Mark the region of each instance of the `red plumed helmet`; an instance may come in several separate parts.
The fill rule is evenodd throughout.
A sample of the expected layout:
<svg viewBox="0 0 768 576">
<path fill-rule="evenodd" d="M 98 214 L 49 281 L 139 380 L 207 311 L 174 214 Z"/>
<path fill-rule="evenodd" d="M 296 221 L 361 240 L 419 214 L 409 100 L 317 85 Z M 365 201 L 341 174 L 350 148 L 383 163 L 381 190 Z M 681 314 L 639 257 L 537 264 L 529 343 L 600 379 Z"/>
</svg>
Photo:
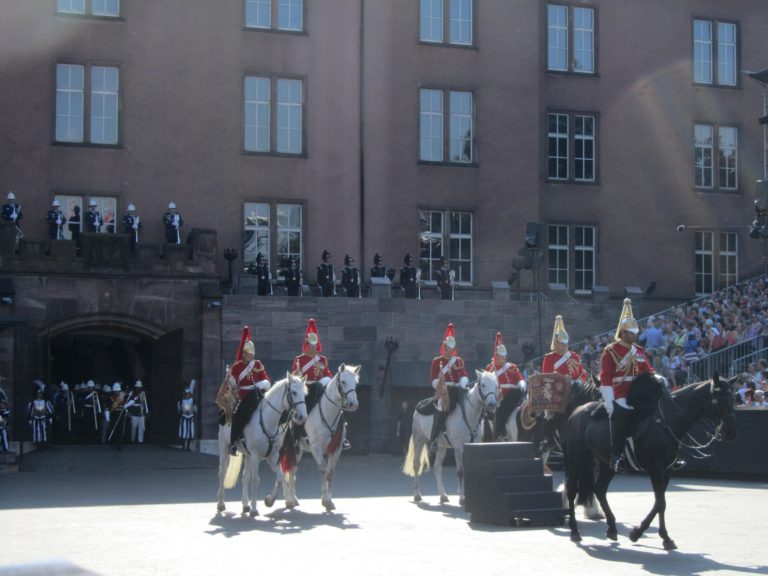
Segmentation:
<svg viewBox="0 0 768 576">
<path fill-rule="evenodd" d="M 456 356 L 457 354 L 455 337 L 454 326 L 452 323 L 449 323 L 444 335 L 443 341 L 441 345 L 440 351 L 441 355 L 445 355 L 446 349 L 449 350 L 451 355 Z"/>
<path fill-rule="evenodd" d="M 315 346 L 318 353 L 322 353 L 322 345 L 320 341 L 315 321 L 314 319 L 310 319 L 308 324 L 302 349 L 304 352 L 308 352 L 308 346 L 310 345 Z"/>
<path fill-rule="evenodd" d="M 246 343 L 251 343 L 251 347 L 253 346 L 252 341 L 250 329 L 247 325 L 243 327 L 243 330 L 240 343 L 237 350 L 235 360 L 238 361 L 242 359 L 242 353 Z"/>
</svg>

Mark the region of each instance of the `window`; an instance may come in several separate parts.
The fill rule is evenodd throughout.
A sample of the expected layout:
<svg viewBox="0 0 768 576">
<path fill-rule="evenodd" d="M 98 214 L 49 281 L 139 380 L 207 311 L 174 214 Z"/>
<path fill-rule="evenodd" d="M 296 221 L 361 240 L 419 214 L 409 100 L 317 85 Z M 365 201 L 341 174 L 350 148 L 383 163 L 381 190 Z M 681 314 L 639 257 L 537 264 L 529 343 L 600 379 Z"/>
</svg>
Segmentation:
<svg viewBox="0 0 768 576">
<path fill-rule="evenodd" d="M 420 40 L 424 42 L 437 43 L 443 43 L 447 36 L 449 44 L 469 46 L 473 45 L 473 36 L 474 4 L 473 0 L 420 0 Z M 447 9 L 449 16 L 447 22 L 444 16 Z"/>
<path fill-rule="evenodd" d="M 736 86 L 738 81 L 737 70 L 738 47 L 737 26 L 733 23 L 718 22 L 706 20 L 693 20 L 693 66 L 694 82 L 704 84 L 715 84 L 723 86 Z"/>
<path fill-rule="evenodd" d="M 568 279 L 569 263 L 569 230 L 568 226 L 562 225 L 549 225 L 548 230 L 548 284 L 554 284 L 569 285 Z"/>
<path fill-rule="evenodd" d="M 291 79 L 273 79 L 266 77 L 246 77 L 244 85 L 244 150 L 251 152 L 274 152 L 286 154 L 301 154 L 303 150 L 303 84 L 301 80 Z"/>
<path fill-rule="evenodd" d="M 547 7 L 547 68 L 551 71 L 571 72 L 585 74 L 594 74 L 596 70 L 595 61 L 595 12 L 593 8 L 577 7 L 571 7 L 550 3 Z"/>
<path fill-rule="evenodd" d="M 117 145 L 119 141 L 119 69 L 114 67 L 90 66 L 71 64 L 58 64 L 56 70 L 56 108 L 55 141 L 61 143 L 87 143 L 101 145 Z M 86 100 L 86 88 L 90 83 L 90 98 Z M 88 136 L 87 141 L 83 135 L 87 132 Z M 86 117 L 89 130 L 86 131 Z M 87 113 L 85 109 L 86 101 L 88 105 Z"/>
<path fill-rule="evenodd" d="M 738 265 L 738 234 L 733 232 L 719 232 L 719 261 L 718 280 L 720 289 L 735 285 L 739 282 Z"/>
<path fill-rule="evenodd" d="M 463 164 L 471 164 L 474 160 L 474 115 L 473 92 L 447 91 L 432 89 L 421 89 L 420 94 L 420 137 L 419 160 L 429 162 L 443 162 L 447 152 L 450 163 Z M 449 105 L 447 130 L 449 135 L 447 142 L 444 137 L 446 130 L 444 108 L 445 95 L 447 92 Z"/>
<path fill-rule="evenodd" d="M 57 13 L 64 14 L 89 15 L 103 17 L 108 17 L 112 18 L 120 16 L 120 4 L 119 0 L 57 0 Z"/>
<path fill-rule="evenodd" d="M 718 290 L 722 290 L 739 282 L 738 259 L 738 234 L 734 232 L 721 231 L 721 232 L 702 231 L 695 234 L 695 291 L 697 295 L 710 294 Z"/>
<path fill-rule="evenodd" d="M 547 175 L 549 180 L 557 180 L 590 183 L 596 181 L 596 116 L 590 115 L 553 112 L 548 114 Z"/>
<path fill-rule="evenodd" d="M 738 128 L 732 127 L 698 124 L 694 125 L 694 178 L 696 187 L 727 191 L 733 191 L 738 189 Z M 714 137 L 717 133 L 717 179 L 715 182 L 715 168 Z"/>
<path fill-rule="evenodd" d="M 304 12 L 303 0 L 245 0 L 245 24 L 246 28 L 300 32 L 304 30 Z"/>
<path fill-rule="evenodd" d="M 593 226 L 577 225 L 549 224 L 548 229 L 548 284 L 561 284 L 572 288 L 576 294 L 586 294 L 591 292 L 592 286 L 596 284 L 596 240 L 597 228 Z M 571 262 L 574 263 L 571 271 Z"/>
<path fill-rule="evenodd" d="M 458 284 L 471 285 L 474 276 L 473 265 L 473 216 L 472 212 L 455 211 L 420 210 L 420 234 L 419 238 L 422 278 L 427 281 L 435 280 L 443 257 L 448 258 L 452 268 L 456 274 L 455 280 Z"/>
<path fill-rule="evenodd" d="M 61 209 L 67 219 L 63 232 L 64 239 L 73 239 L 73 232 L 82 232 L 84 229 L 85 212 L 87 212 L 87 208 L 84 209 L 92 200 L 96 202 L 96 210 L 100 213 L 103 224 L 101 228 L 101 233 L 116 234 L 116 210 L 117 200 L 115 197 L 103 196 L 95 196 L 85 197 L 77 195 L 62 195 L 58 194 L 54 196 L 61 204 Z"/>
<path fill-rule="evenodd" d="M 257 202 L 244 204 L 244 236 L 243 263 L 246 270 L 250 264 L 254 263 L 259 251 L 279 278 L 283 276 L 283 270 L 287 269 L 289 257 L 293 257 L 298 261 L 297 268 L 302 269 L 303 253 L 302 249 L 303 229 L 303 208 L 301 204 L 285 204 L 273 202 Z"/>
<path fill-rule="evenodd" d="M 710 294 L 714 292 L 714 251 L 713 247 L 714 239 L 714 232 L 696 232 L 695 239 L 695 290 L 697 295 Z"/>
</svg>

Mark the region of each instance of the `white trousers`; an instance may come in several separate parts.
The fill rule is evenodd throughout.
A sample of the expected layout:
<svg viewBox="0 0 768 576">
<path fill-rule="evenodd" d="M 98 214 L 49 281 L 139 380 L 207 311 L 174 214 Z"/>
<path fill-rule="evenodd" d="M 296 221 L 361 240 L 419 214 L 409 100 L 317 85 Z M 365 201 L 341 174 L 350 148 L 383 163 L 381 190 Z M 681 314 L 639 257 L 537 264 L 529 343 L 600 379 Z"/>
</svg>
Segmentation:
<svg viewBox="0 0 768 576">
<path fill-rule="evenodd" d="M 134 442 L 143 443 L 144 439 L 145 425 L 145 416 L 130 416 L 131 422 L 131 441 Z"/>
</svg>

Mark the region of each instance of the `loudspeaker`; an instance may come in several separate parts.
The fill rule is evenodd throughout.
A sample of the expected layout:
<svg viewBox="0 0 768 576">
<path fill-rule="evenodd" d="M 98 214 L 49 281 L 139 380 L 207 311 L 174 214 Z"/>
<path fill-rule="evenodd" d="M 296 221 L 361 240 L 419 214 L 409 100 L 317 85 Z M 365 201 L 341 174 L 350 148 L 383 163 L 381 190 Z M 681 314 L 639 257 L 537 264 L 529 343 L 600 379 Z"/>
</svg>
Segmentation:
<svg viewBox="0 0 768 576">
<path fill-rule="evenodd" d="M 541 225 L 538 223 L 534 223 L 528 222 L 526 232 L 524 238 L 526 246 L 530 248 L 535 248 L 539 246 L 539 237 L 541 229 Z"/>
<path fill-rule="evenodd" d="M 756 198 L 758 205 L 761 210 L 768 210 L 768 180 L 756 180 Z"/>
</svg>

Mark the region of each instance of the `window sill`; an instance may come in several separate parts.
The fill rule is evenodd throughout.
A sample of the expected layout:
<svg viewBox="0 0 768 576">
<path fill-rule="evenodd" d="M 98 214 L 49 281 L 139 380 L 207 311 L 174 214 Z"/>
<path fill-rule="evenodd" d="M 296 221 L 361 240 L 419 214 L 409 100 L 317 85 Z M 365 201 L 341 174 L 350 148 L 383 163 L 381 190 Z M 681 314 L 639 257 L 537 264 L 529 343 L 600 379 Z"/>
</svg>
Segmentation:
<svg viewBox="0 0 768 576">
<path fill-rule="evenodd" d="M 299 30 L 283 29 L 277 28 L 255 27 L 244 26 L 242 30 L 245 32 L 268 33 L 276 34 L 280 35 L 299 36 L 308 36 L 308 33 L 306 29 Z"/>
<path fill-rule="evenodd" d="M 418 160 L 417 163 L 418 165 L 429 166 L 452 167 L 461 168 L 479 168 L 479 164 L 475 162 L 462 163 L 458 162 L 434 161 L 422 160 Z"/>
<path fill-rule="evenodd" d="M 737 195 L 741 195 L 742 193 L 740 189 L 727 189 L 716 187 L 709 188 L 703 187 L 694 187 L 694 192 L 702 194 L 716 194 Z"/>
<path fill-rule="evenodd" d="M 441 42 L 428 41 L 419 39 L 417 43 L 422 46 L 426 46 L 442 48 L 454 48 L 473 51 L 478 51 L 478 46 L 474 43 L 471 44 L 453 43 L 443 41 Z"/>
<path fill-rule="evenodd" d="M 556 76 L 564 76 L 586 78 L 599 78 L 600 76 L 598 72 L 579 72 L 571 70 L 558 70 L 546 69 L 546 73 Z"/>
<path fill-rule="evenodd" d="M 121 150 L 125 147 L 121 144 L 98 144 L 86 142 L 67 142 L 53 141 L 51 145 L 55 147 L 72 148 L 80 148 L 103 149 L 110 149 Z"/>
<path fill-rule="evenodd" d="M 271 151 L 255 151 L 243 150 L 242 153 L 244 156 L 265 157 L 292 158 L 307 159 L 309 155 L 305 152 L 301 153 L 286 153 Z"/>
<path fill-rule="evenodd" d="M 100 15 L 77 13 L 58 12 L 57 10 L 56 16 L 66 19 L 79 20 L 113 21 L 120 22 L 125 22 L 125 18 L 121 16 Z"/>
<path fill-rule="evenodd" d="M 596 180 L 592 181 L 582 181 L 571 179 L 566 179 L 562 180 L 558 179 L 549 179 L 545 179 L 547 184 L 558 186 L 565 186 L 592 187 L 599 187 L 600 185 L 599 181 Z"/>
</svg>

